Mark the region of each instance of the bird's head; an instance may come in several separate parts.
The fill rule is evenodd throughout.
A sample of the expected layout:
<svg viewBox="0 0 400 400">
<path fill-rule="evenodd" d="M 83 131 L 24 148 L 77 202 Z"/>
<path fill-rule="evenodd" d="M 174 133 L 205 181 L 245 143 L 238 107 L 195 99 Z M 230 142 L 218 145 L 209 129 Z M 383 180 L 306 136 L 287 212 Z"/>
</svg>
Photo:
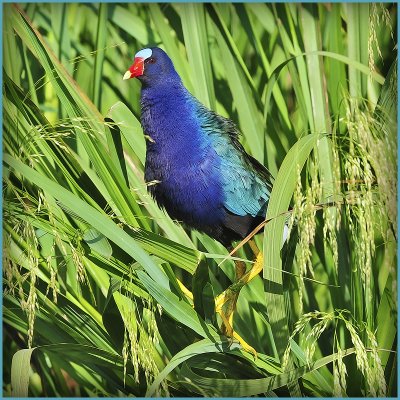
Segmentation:
<svg viewBox="0 0 400 400">
<path fill-rule="evenodd" d="M 171 60 L 163 50 L 157 47 L 150 48 L 145 48 L 136 53 L 133 63 L 126 72 L 123 77 L 124 80 L 137 77 L 142 83 L 147 84 L 167 81 L 178 76 Z"/>
</svg>

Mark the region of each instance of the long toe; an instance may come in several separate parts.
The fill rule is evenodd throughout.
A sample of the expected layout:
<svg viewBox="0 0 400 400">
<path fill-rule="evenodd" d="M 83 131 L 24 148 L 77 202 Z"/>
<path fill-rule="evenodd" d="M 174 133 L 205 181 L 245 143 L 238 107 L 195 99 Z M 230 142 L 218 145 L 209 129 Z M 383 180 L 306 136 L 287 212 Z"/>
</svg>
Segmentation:
<svg viewBox="0 0 400 400">
<path fill-rule="evenodd" d="M 240 343 L 244 350 L 252 354 L 256 360 L 258 357 L 257 351 L 242 338 L 237 332 L 233 331 L 233 337 Z"/>
</svg>

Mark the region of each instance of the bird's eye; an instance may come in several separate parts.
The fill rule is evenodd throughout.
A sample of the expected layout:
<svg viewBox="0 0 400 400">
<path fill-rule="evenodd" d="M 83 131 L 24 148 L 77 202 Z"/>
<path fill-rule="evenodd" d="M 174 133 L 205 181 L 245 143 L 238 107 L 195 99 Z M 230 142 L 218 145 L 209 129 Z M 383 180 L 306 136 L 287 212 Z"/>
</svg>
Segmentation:
<svg viewBox="0 0 400 400">
<path fill-rule="evenodd" d="M 157 61 L 152 57 L 148 59 L 147 62 L 147 63 L 152 64 L 153 64 Z"/>
</svg>

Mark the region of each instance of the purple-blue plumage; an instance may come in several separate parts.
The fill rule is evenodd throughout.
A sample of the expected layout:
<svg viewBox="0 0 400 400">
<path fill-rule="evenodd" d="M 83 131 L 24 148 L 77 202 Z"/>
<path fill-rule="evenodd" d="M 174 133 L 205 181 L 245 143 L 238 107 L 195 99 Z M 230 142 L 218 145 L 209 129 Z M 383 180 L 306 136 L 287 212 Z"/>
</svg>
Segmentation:
<svg viewBox="0 0 400 400">
<path fill-rule="evenodd" d="M 135 76 L 142 82 L 141 101 L 141 121 L 144 132 L 148 137 L 145 170 L 145 179 L 149 184 L 148 189 L 159 205 L 165 209 L 171 217 L 186 224 L 190 227 L 204 232 L 227 246 L 233 241 L 245 237 L 264 217 L 271 187 L 271 176 L 265 168 L 245 152 L 238 140 L 238 131 L 232 122 L 207 109 L 186 90 L 166 53 L 157 47 L 140 51 L 130 71 L 138 70 Z"/>
</svg>

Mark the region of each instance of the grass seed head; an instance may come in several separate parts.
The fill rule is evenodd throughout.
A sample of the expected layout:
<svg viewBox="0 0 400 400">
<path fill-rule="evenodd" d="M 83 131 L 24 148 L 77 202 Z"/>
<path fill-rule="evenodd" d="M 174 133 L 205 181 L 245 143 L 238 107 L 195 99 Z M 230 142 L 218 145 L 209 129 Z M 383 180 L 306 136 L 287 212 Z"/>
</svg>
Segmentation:
<svg viewBox="0 0 400 400">
<path fill-rule="evenodd" d="M 333 395 L 335 397 L 347 397 L 346 391 L 347 387 L 346 377 L 347 375 L 347 369 L 345 364 L 343 360 L 343 352 L 337 342 L 337 356 L 333 363 L 333 377 L 334 381 L 333 386 L 334 384 L 333 390 L 334 388 Z"/>
</svg>

